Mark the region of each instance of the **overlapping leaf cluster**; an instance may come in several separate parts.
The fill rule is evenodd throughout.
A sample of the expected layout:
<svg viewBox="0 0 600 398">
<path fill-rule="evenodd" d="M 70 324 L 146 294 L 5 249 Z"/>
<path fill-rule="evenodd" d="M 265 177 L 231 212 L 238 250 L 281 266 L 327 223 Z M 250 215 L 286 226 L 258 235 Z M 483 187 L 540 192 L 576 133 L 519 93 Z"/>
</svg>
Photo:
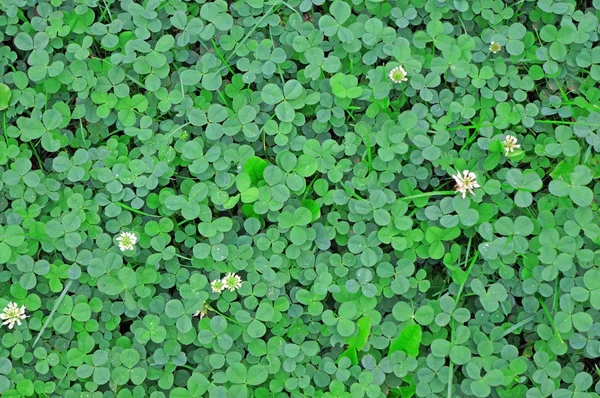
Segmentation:
<svg viewBox="0 0 600 398">
<path fill-rule="evenodd" d="M 27 316 L 20 325 L 0 327 L 0 391 L 3 397 L 103 397 L 459 397 L 592 398 L 600 395 L 600 229 L 599 225 L 600 173 L 600 1 L 570 0 L 237 0 L 119 0 L 0 0 L 0 310 L 12 302 L 25 306 Z M 479 187 L 465 197 L 454 192 L 452 176 L 467 170 L 475 174 Z M 210 284 L 232 272 L 243 279 L 242 287 L 215 293 Z M 118 238 L 124 231 L 136 235 L 133 250 L 120 250 Z M 395 67 L 402 67 L 408 80 L 395 83 L 388 76 Z M 510 152 L 502 144 L 513 136 L 520 146 Z"/>
</svg>

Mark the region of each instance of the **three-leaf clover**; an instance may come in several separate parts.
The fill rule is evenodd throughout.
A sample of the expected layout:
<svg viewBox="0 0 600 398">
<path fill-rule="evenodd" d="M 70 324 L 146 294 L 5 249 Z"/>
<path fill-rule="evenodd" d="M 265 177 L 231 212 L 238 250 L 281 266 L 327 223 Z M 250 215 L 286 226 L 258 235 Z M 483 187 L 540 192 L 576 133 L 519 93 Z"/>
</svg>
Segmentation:
<svg viewBox="0 0 600 398">
<path fill-rule="evenodd" d="M 319 20 L 319 27 L 324 34 L 329 37 L 333 36 L 337 34 L 340 40 L 344 43 L 349 43 L 354 40 L 354 36 L 350 29 L 342 26 L 349 18 L 351 14 L 351 8 L 349 4 L 341 0 L 336 0 L 329 6 L 329 11 L 332 15 L 323 15 Z"/>
<path fill-rule="evenodd" d="M 558 197 L 563 197 L 568 196 L 577 206 L 588 206 L 592 203 L 594 195 L 592 190 L 588 187 L 586 185 L 590 183 L 594 177 L 591 170 L 587 166 L 579 165 L 574 168 L 573 172 L 569 174 L 568 181 L 557 179 L 550 182 L 549 189 L 552 194 Z"/>
</svg>

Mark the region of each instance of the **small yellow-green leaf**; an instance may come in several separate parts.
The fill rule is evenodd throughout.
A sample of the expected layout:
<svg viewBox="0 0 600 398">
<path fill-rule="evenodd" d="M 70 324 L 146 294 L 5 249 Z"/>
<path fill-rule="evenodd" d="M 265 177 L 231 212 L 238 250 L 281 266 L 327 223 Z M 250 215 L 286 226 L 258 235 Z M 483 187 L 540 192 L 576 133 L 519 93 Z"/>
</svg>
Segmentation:
<svg viewBox="0 0 600 398">
<path fill-rule="evenodd" d="M 404 351 L 408 355 L 416 358 L 418 355 L 421 342 L 422 338 L 422 331 L 421 326 L 415 324 L 407 326 L 401 331 L 399 335 L 392 343 L 389 350 L 389 355 L 396 351 Z"/>
<path fill-rule="evenodd" d="M 256 185 L 259 181 L 264 180 L 263 173 L 268 164 L 265 160 L 256 156 L 251 156 L 245 161 L 243 168 L 244 170 L 250 177 L 253 185 Z"/>
<path fill-rule="evenodd" d="M 7 108 L 10 99 L 12 94 L 10 89 L 6 84 L 2 83 L 0 83 L 0 110 L 3 110 Z"/>
</svg>

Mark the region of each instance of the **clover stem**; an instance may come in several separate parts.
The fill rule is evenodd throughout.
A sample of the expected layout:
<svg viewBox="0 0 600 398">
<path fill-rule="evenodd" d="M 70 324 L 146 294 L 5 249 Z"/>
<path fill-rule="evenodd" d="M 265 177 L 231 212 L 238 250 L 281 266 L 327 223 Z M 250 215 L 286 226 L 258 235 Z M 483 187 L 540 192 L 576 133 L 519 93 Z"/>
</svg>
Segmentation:
<svg viewBox="0 0 600 398">
<path fill-rule="evenodd" d="M 20 19 L 24 22 L 26 23 L 30 23 L 29 22 L 25 16 L 25 15 L 22 9 L 19 8 L 17 13 L 19 18 Z"/>
<path fill-rule="evenodd" d="M 515 330 L 523 326 L 533 320 L 535 316 L 535 314 L 534 314 L 515 324 L 509 328 L 505 330 L 502 336 L 503 337 L 505 337 L 511 333 Z"/>
<path fill-rule="evenodd" d="M 54 314 L 64 298 L 66 294 L 72 283 L 72 280 L 68 280 L 63 289 L 62 293 L 54 304 L 54 305 L 50 313 L 38 335 L 33 343 L 32 347 L 34 347 L 40 338 L 52 319 Z"/>
<path fill-rule="evenodd" d="M 562 337 L 557 329 L 551 314 L 543 300 L 538 296 L 538 300 L 543 309 L 546 316 L 547 317 L 554 332 L 561 343 L 564 343 Z"/>
<path fill-rule="evenodd" d="M 184 220 L 180 222 L 176 225 L 179 226 L 180 226 L 190 221 L 193 221 L 191 220 Z"/>
<path fill-rule="evenodd" d="M 8 144 L 8 139 L 9 139 L 7 131 L 6 116 L 6 109 L 3 113 L 3 118 L 2 122 L 4 134 L 6 139 L 6 143 Z"/>
<path fill-rule="evenodd" d="M 464 34 L 469 34 L 466 32 L 468 32 L 461 17 L 460 16 L 459 14 L 458 17 L 458 18 L 463 29 L 464 30 Z"/>
<path fill-rule="evenodd" d="M 245 326 L 243 324 L 236 320 L 229 317 L 225 315 L 219 311 L 210 306 L 208 306 L 208 309 L 216 313 L 226 319 L 232 322 L 241 326 Z"/>
<path fill-rule="evenodd" d="M 369 132 L 365 132 L 365 143 L 367 147 L 367 153 L 368 163 L 369 169 L 371 169 L 372 161 L 371 144 L 370 141 Z"/>
<path fill-rule="evenodd" d="M 32 143 L 33 142 L 29 142 L 29 144 L 31 148 L 34 155 L 38 161 L 40 169 L 43 171 L 45 170 L 44 165 L 35 147 Z"/>
<path fill-rule="evenodd" d="M 311 192 L 312 188 L 312 187 L 314 183 L 318 177 L 318 175 L 315 175 L 305 190 L 305 191 L 301 199 L 301 202 L 305 200 L 307 195 Z"/>
<path fill-rule="evenodd" d="M 537 123 L 548 124 L 554 124 L 575 125 L 582 126 L 595 127 L 600 127 L 600 124 L 592 124 L 582 123 L 571 121 L 566 121 L 546 120 L 538 120 L 534 121 Z"/>
<path fill-rule="evenodd" d="M 479 255 L 479 251 L 476 251 L 467 270 L 466 271 L 464 279 L 460 286 L 457 294 L 455 298 L 455 303 L 459 304 L 458 303 L 461 295 L 463 291 L 466 284 L 466 282 L 475 263 Z M 466 260 L 465 263 L 466 265 Z"/>
<path fill-rule="evenodd" d="M 175 256 L 179 258 L 185 259 L 189 261 L 192 261 L 192 259 L 178 254 L 176 252 Z"/>
<path fill-rule="evenodd" d="M 157 9 L 157 11 L 159 11 L 165 7 L 171 4 L 174 0 L 170 0 L 170 1 L 163 2 Z"/>
<path fill-rule="evenodd" d="M 554 292 L 555 292 L 554 296 L 552 312 L 555 312 L 558 307 L 558 292 L 560 277 L 557 277 L 556 279 Z"/>
<path fill-rule="evenodd" d="M 178 126 L 166 137 L 169 138 L 176 132 L 180 130 L 189 125 L 190 125 L 190 122 L 188 122 L 180 126 Z"/>
<path fill-rule="evenodd" d="M 103 2 L 105 6 L 105 10 L 107 11 L 110 21 L 113 22 L 113 18 L 108 4 L 107 5 L 106 0 L 103 0 Z M 104 14 L 104 10 L 103 13 L 101 14 Z"/>
<path fill-rule="evenodd" d="M 461 125 L 452 127 L 446 129 L 446 131 L 451 131 L 462 130 L 475 129 L 479 127 L 476 125 L 468 125 L 466 126 Z M 488 126 L 480 126 L 483 127 L 488 127 L 492 126 L 491 124 Z"/>
<path fill-rule="evenodd" d="M 231 106 L 227 100 L 227 99 L 221 90 L 217 90 L 217 92 L 219 96 L 223 102 L 227 107 L 231 108 Z"/>
<path fill-rule="evenodd" d="M 134 78 L 128 74 L 125 75 L 125 76 L 132 81 L 142 88 L 145 88 L 145 85 L 138 80 Z M 106 60 L 102 59 L 104 62 L 108 62 L 109 64 L 113 65 L 113 64 Z M 135 113 L 135 110 L 134 111 Z"/>
<path fill-rule="evenodd" d="M 133 212 L 137 214 L 143 215 L 151 217 L 161 218 L 161 216 L 159 215 L 155 215 L 143 212 L 129 206 L 120 202 L 112 202 L 115 204 L 125 209 Z"/>
<path fill-rule="evenodd" d="M 451 398 L 453 383 L 452 385 L 453 377 L 453 367 L 454 363 L 449 355 L 449 367 L 447 385 L 447 398 Z M 454 330 L 454 319 L 452 319 L 450 323 L 451 331 L 450 339 L 451 344 L 453 344 Z"/>
<path fill-rule="evenodd" d="M 455 298 L 455 303 L 458 304 L 465 285 L 469 275 L 479 255 L 479 251 L 476 251 L 466 272 L 465 277 L 459 288 L 458 292 Z M 449 358 L 449 371 L 447 385 L 447 398 L 451 398 L 452 390 L 453 362 L 451 358 Z M 469 238 L 467 249 L 465 256 L 465 260 L 464 265 L 466 265 L 469 259 L 469 255 L 472 239 L 473 238 Z M 450 334 L 451 343 L 452 345 L 454 334 L 454 319 L 451 319 L 450 325 L 451 329 L 451 336 Z"/>
<path fill-rule="evenodd" d="M 414 195 L 406 196 L 398 199 L 406 200 L 415 199 L 423 197 L 426 197 L 440 195 L 451 195 L 456 194 L 456 191 L 436 191 L 432 192 L 426 192 Z"/>
<path fill-rule="evenodd" d="M 357 199 L 357 200 L 361 200 L 365 201 L 365 199 L 361 197 L 353 191 L 352 191 L 342 183 L 341 185 L 349 196 L 351 196 Z"/>
<path fill-rule="evenodd" d="M 79 118 L 80 128 L 82 139 L 84 146 L 88 146 L 87 145 L 85 138 L 84 131 L 82 124 L 82 120 L 80 119 Z"/>
<path fill-rule="evenodd" d="M 475 127 L 475 131 L 473 135 L 469 136 L 467 140 L 463 145 L 459 151 L 459 154 L 466 147 L 473 142 L 478 135 L 481 128 L 483 124 L 483 115 L 481 112 L 480 115 L 477 125 Z"/>
<path fill-rule="evenodd" d="M 218 48 L 214 39 L 211 39 L 212 44 L 215 51 L 218 56 L 227 68 L 232 74 L 236 74 L 235 73 L 231 67 L 224 58 L 224 57 L 219 48 Z"/>
<path fill-rule="evenodd" d="M 468 243 L 465 255 L 464 267 L 466 267 L 468 262 L 471 245 L 472 241 L 472 237 L 469 237 Z"/>
</svg>

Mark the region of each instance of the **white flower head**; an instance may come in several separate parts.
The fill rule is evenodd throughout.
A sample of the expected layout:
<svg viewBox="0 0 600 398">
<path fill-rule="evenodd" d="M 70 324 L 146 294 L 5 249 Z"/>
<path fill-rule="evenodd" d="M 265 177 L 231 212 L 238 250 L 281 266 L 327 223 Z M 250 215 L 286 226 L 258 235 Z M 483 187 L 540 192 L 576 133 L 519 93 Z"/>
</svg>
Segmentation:
<svg viewBox="0 0 600 398">
<path fill-rule="evenodd" d="M 209 309 L 208 305 L 205 303 L 204 303 L 201 310 L 198 311 L 193 314 L 193 316 L 199 316 L 200 319 L 202 319 L 207 316 Z"/>
<path fill-rule="evenodd" d="M 407 73 L 405 69 L 401 66 L 398 66 L 390 71 L 389 75 L 388 75 L 390 80 L 395 83 L 399 83 L 405 81 L 407 81 Z"/>
<path fill-rule="evenodd" d="M 508 156 L 508 154 L 521 147 L 518 143 L 517 145 L 518 140 L 515 136 L 507 135 L 504 140 L 503 144 L 505 151 L 505 155 Z"/>
<path fill-rule="evenodd" d="M 452 176 L 456 183 L 456 191 L 462 194 L 462 197 L 465 198 L 467 191 L 473 195 L 474 195 L 473 188 L 479 188 L 480 186 L 476 180 L 476 174 L 465 169 L 462 173 L 458 171 L 457 175 Z"/>
<path fill-rule="evenodd" d="M 502 50 L 502 46 L 499 43 L 492 41 L 489 47 L 489 50 L 494 54 L 499 52 Z"/>
<path fill-rule="evenodd" d="M 2 325 L 8 325 L 8 328 L 11 329 L 14 327 L 15 323 L 20 326 L 22 323 L 21 321 L 28 317 L 25 314 L 26 307 L 24 306 L 19 307 L 15 302 L 9 302 L 0 315 L 0 319 L 3 319 Z"/>
<path fill-rule="evenodd" d="M 222 280 L 223 283 L 226 289 L 231 290 L 229 291 L 234 291 L 240 288 L 242 284 L 242 280 L 237 274 L 233 273 L 228 273 Z"/>
<path fill-rule="evenodd" d="M 134 245 L 137 243 L 138 239 L 136 235 L 134 233 L 130 232 L 122 232 L 118 238 L 116 239 L 119 243 L 119 247 L 121 251 L 129 250 L 133 250 L 134 249 Z"/>
<path fill-rule="evenodd" d="M 216 279 L 211 282 L 211 288 L 214 293 L 219 293 L 223 291 L 226 287 L 224 283 L 224 280 L 220 279 Z"/>
</svg>

